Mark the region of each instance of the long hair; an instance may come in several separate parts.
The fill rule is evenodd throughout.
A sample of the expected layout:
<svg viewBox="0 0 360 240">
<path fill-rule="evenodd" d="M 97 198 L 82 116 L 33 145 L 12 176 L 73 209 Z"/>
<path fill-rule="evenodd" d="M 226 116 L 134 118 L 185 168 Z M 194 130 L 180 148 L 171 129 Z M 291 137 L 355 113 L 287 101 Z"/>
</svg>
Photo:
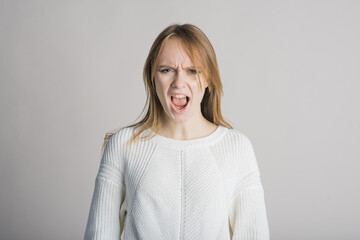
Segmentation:
<svg viewBox="0 0 360 240">
<path fill-rule="evenodd" d="M 223 117 L 221 113 L 221 98 L 223 94 L 223 89 L 221 81 L 215 52 L 209 40 L 203 32 L 197 27 L 191 24 L 174 24 L 165 28 L 157 37 L 151 47 L 143 68 L 143 79 L 147 96 L 145 105 L 141 113 L 137 119 L 142 115 L 147 107 L 146 115 L 139 122 L 122 128 L 134 127 L 134 131 L 130 141 L 130 145 L 139 138 L 142 132 L 149 128 L 154 129 L 155 133 L 159 130 L 159 124 L 164 110 L 163 109 L 155 89 L 154 77 L 160 55 L 164 45 L 169 38 L 175 38 L 180 40 L 195 67 L 200 66 L 205 79 L 208 85 L 205 90 L 203 98 L 201 102 L 201 112 L 206 119 L 212 123 L 218 126 L 220 125 L 231 129 L 233 128 Z M 113 134 L 121 129 L 106 133 L 102 150 L 104 149 L 108 141 Z M 145 136 L 144 139 L 150 136 Z"/>
</svg>

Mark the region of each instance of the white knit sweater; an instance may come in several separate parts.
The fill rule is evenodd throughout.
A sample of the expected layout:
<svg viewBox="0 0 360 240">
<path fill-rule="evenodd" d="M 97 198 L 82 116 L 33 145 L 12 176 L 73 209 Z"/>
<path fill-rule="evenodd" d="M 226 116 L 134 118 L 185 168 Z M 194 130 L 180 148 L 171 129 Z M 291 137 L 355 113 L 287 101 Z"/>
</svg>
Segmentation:
<svg viewBox="0 0 360 240">
<path fill-rule="evenodd" d="M 97 176 L 85 233 L 84 239 L 119 240 L 228 240 L 269 239 L 269 231 L 262 184 L 260 178 L 260 173 L 251 142 L 243 133 L 235 129 L 218 126 L 216 130 L 206 137 L 188 140 L 178 140 L 158 135 L 149 140 L 143 140 L 134 144 L 130 150 L 125 144 L 132 134 L 133 127 L 124 128 L 114 134 L 106 145 Z M 149 129 L 141 134 L 155 133 Z"/>
</svg>

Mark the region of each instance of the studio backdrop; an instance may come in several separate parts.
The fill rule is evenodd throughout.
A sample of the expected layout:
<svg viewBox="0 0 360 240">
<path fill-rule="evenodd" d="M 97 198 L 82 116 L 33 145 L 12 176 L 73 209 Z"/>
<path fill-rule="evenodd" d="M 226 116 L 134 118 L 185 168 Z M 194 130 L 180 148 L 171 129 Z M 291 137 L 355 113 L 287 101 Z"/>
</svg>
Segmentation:
<svg viewBox="0 0 360 240">
<path fill-rule="evenodd" d="M 360 239 L 359 177 L 360 143 L 359 81 L 360 77 L 360 2 L 347 0 L 313 1 L 159 1 L 50 1 L 0 0 L 0 159 L 0 240 L 83 239 L 101 155 L 101 148 L 106 132 L 134 123 L 143 109 L 146 98 L 142 77 L 142 68 L 151 45 L 158 33 L 172 23 L 191 23 L 203 30 L 213 45 L 217 56 L 224 93 L 221 104 L 224 117 L 237 129 L 249 137 L 255 150 L 264 189 L 271 239 L 278 240 Z"/>
</svg>

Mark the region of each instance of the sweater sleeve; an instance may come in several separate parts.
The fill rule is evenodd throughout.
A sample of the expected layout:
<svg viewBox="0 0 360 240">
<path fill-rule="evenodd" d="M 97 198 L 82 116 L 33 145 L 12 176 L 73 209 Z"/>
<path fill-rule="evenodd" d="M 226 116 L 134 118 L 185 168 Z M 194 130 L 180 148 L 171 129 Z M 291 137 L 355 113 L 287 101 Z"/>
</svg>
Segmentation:
<svg viewBox="0 0 360 240">
<path fill-rule="evenodd" d="M 111 136 L 111 137 L 105 147 L 98 172 L 95 181 L 95 185 L 91 203 L 90 210 L 86 227 L 84 239 L 87 240 L 91 240 L 110 239 L 108 240 L 118 239 L 123 229 L 124 213 L 121 208 L 124 202 L 125 196 L 125 187 L 121 165 L 122 151 L 116 134 Z"/>
<path fill-rule="evenodd" d="M 234 193 L 231 200 L 229 215 L 231 240 L 269 240 L 269 230 L 265 205 L 264 195 L 264 191 L 261 183 L 260 174 L 254 151 L 250 140 L 243 134 L 243 143 L 241 149 L 241 169 L 234 189 Z"/>
</svg>

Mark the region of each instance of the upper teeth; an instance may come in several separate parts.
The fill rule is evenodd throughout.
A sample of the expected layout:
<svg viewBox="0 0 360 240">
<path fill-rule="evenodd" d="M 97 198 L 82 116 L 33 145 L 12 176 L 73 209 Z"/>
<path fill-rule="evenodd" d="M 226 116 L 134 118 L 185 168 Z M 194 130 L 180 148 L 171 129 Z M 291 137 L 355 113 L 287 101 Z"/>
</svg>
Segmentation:
<svg viewBox="0 0 360 240">
<path fill-rule="evenodd" d="M 185 95 L 171 95 L 176 98 L 180 98 L 187 97 Z"/>
</svg>

